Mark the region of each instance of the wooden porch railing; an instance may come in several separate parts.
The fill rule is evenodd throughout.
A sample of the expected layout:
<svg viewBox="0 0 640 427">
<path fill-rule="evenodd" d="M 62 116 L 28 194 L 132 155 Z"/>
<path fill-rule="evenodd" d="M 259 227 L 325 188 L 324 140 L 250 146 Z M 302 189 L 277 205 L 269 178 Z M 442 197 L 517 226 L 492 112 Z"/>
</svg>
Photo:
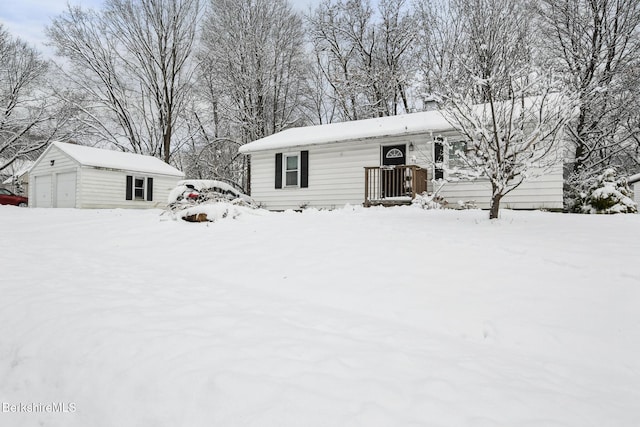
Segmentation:
<svg viewBox="0 0 640 427">
<path fill-rule="evenodd" d="M 374 205 L 384 205 L 407 204 L 417 195 L 427 191 L 427 171 L 415 165 L 398 165 L 390 166 L 365 167 L 365 195 L 364 206 L 368 207 Z"/>
</svg>

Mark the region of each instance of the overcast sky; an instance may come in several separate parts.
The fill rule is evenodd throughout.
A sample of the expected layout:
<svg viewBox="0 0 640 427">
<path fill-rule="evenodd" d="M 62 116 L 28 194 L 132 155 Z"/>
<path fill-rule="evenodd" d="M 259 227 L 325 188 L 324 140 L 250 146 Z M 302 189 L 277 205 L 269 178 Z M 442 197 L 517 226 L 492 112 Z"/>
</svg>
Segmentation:
<svg viewBox="0 0 640 427">
<path fill-rule="evenodd" d="M 89 8 L 99 8 L 102 4 L 104 0 L 16 0 L 12 1 L 0 0 L 0 21 L 13 36 L 17 36 L 47 55 L 51 55 L 52 51 L 44 45 L 46 39 L 44 35 L 44 27 L 49 24 L 52 18 L 58 15 L 66 9 L 67 3 Z M 302 11 L 306 12 L 310 4 L 318 4 L 321 0 L 289 0 L 293 5 Z"/>
</svg>

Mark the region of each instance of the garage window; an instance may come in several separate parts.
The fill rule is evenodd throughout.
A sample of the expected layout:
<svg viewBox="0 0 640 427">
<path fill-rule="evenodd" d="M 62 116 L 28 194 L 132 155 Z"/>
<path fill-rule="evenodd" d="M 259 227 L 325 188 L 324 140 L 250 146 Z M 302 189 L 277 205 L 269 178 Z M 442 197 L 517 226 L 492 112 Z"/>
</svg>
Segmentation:
<svg viewBox="0 0 640 427">
<path fill-rule="evenodd" d="M 126 200 L 147 201 L 153 201 L 153 178 L 147 177 L 127 175 L 126 178 L 126 193 L 125 198 Z"/>
<path fill-rule="evenodd" d="M 134 180 L 134 196 L 135 200 L 145 200 L 145 185 L 144 187 L 145 179 L 142 177 L 135 177 Z"/>
</svg>

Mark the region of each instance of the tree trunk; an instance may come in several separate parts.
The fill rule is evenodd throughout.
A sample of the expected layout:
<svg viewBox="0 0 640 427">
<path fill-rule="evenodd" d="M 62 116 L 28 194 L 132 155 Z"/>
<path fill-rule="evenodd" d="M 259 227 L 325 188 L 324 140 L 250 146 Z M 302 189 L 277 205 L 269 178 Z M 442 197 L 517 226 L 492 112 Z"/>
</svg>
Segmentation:
<svg viewBox="0 0 640 427">
<path fill-rule="evenodd" d="M 489 219 L 498 219 L 499 217 L 499 212 L 500 202 L 503 196 L 502 194 L 496 194 L 494 193 L 491 200 L 490 215 Z"/>
<path fill-rule="evenodd" d="M 167 126 L 166 130 L 163 136 L 163 158 L 164 162 L 168 164 L 170 163 L 171 147 L 171 141 L 172 127 L 170 123 L 168 123 Z"/>
</svg>

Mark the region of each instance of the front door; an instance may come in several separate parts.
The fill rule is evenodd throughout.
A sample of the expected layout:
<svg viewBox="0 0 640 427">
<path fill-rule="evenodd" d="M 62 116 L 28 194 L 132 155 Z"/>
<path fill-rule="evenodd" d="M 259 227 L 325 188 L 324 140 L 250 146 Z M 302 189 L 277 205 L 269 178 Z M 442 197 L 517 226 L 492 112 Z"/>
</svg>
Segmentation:
<svg viewBox="0 0 640 427">
<path fill-rule="evenodd" d="M 404 196 L 404 174 L 402 169 L 396 169 L 395 166 L 406 164 L 406 145 L 385 146 L 382 147 L 382 174 L 381 172 L 382 181 L 381 185 L 383 198 Z"/>
</svg>

